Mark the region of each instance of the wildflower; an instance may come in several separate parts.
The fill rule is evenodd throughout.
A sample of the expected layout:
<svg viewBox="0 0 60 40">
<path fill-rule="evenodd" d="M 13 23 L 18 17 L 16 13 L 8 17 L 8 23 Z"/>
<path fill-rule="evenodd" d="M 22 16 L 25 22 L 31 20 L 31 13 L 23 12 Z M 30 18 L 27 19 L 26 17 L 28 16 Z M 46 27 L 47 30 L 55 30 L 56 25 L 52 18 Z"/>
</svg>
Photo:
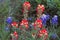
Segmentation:
<svg viewBox="0 0 60 40">
<path fill-rule="evenodd" d="M 7 23 L 10 24 L 12 23 L 12 17 L 8 17 L 6 20 Z"/>
</svg>

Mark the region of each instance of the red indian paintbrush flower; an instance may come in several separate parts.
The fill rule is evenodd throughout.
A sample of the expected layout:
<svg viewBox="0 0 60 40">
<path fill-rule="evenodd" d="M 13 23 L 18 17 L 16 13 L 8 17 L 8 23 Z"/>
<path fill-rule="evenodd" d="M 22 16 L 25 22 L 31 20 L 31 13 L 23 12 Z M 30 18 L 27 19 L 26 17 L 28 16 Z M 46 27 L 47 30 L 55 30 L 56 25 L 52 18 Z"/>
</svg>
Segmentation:
<svg viewBox="0 0 60 40">
<path fill-rule="evenodd" d="M 13 34 L 16 38 L 17 40 L 18 36 L 18 33 L 15 31 Z"/>
<path fill-rule="evenodd" d="M 24 2 L 23 4 L 23 8 L 25 8 L 25 7 L 29 10 L 31 6 L 29 2 Z"/>
<path fill-rule="evenodd" d="M 38 14 L 38 10 L 41 10 L 43 13 L 45 9 L 44 5 L 40 5 L 40 3 L 37 7 L 36 11 L 37 11 Z"/>
<path fill-rule="evenodd" d="M 11 25 L 17 28 L 18 28 L 18 23 L 16 22 L 12 22 Z"/>
<path fill-rule="evenodd" d="M 24 25 L 27 30 L 28 28 L 28 20 L 25 19 L 24 18 L 20 24 L 21 26 Z"/>
<path fill-rule="evenodd" d="M 38 19 L 37 19 L 34 24 L 34 28 L 36 29 L 36 27 L 41 28 L 42 28 L 42 20 Z"/>
<path fill-rule="evenodd" d="M 48 33 L 46 29 L 41 29 L 43 30 L 39 30 L 39 32 L 38 36 L 40 37 L 44 36 L 44 40 L 46 40 L 48 36 Z"/>
</svg>

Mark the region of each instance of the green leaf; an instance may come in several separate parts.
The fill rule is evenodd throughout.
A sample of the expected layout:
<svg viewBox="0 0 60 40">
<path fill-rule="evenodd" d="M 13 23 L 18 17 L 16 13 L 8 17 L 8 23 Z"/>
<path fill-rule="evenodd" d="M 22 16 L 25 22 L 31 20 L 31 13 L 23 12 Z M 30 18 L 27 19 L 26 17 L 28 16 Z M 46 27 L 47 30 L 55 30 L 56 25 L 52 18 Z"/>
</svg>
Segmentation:
<svg viewBox="0 0 60 40">
<path fill-rule="evenodd" d="M 43 1 L 40 0 L 34 0 L 39 4 Z"/>
</svg>

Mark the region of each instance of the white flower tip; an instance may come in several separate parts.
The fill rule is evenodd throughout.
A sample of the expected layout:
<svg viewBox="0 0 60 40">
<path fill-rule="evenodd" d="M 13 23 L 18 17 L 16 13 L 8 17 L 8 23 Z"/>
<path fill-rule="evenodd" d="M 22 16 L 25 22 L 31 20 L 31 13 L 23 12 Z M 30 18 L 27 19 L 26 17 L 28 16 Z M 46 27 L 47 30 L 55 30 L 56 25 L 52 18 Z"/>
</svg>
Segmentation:
<svg viewBox="0 0 60 40">
<path fill-rule="evenodd" d="M 54 15 L 54 17 L 59 17 L 56 15 Z"/>
</svg>

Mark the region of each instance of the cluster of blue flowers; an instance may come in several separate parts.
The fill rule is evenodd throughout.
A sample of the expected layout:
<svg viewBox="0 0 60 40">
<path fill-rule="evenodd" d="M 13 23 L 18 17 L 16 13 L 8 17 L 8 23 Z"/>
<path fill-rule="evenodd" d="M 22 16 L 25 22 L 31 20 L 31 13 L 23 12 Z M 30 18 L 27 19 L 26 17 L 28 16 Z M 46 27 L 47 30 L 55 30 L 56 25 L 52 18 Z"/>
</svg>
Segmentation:
<svg viewBox="0 0 60 40">
<path fill-rule="evenodd" d="M 6 20 L 7 23 L 10 24 L 11 24 L 12 20 L 12 17 L 8 17 Z"/>
<path fill-rule="evenodd" d="M 51 21 L 52 25 L 57 25 L 58 23 L 58 16 L 56 15 L 55 14 Z"/>
<path fill-rule="evenodd" d="M 12 17 L 8 17 L 6 20 L 6 23 L 11 24 L 13 20 L 12 21 Z M 5 31 L 9 31 L 10 30 L 9 26 L 6 26 L 5 29 Z"/>
<path fill-rule="evenodd" d="M 56 39 L 57 38 L 57 34 L 55 33 L 54 32 L 51 36 L 52 39 Z"/>
<path fill-rule="evenodd" d="M 46 26 L 46 21 L 50 19 L 50 15 L 46 14 L 48 15 L 43 14 L 40 19 L 42 20 L 43 26 Z"/>
<path fill-rule="evenodd" d="M 50 19 L 50 17 L 50 15 L 46 14 L 48 15 L 44 14 L 43 14 L 40 19 L 42 20 L 43 26 L 47 26 L 46 25 L 47 20 L 49 20 L 49 18 L 51 21 L 51 24 L 54 25 L 58 24 L 58 16 L 57 15 L 53 15 L 55 16 L 51 18 L 53 19 Z"/>
</svg>

